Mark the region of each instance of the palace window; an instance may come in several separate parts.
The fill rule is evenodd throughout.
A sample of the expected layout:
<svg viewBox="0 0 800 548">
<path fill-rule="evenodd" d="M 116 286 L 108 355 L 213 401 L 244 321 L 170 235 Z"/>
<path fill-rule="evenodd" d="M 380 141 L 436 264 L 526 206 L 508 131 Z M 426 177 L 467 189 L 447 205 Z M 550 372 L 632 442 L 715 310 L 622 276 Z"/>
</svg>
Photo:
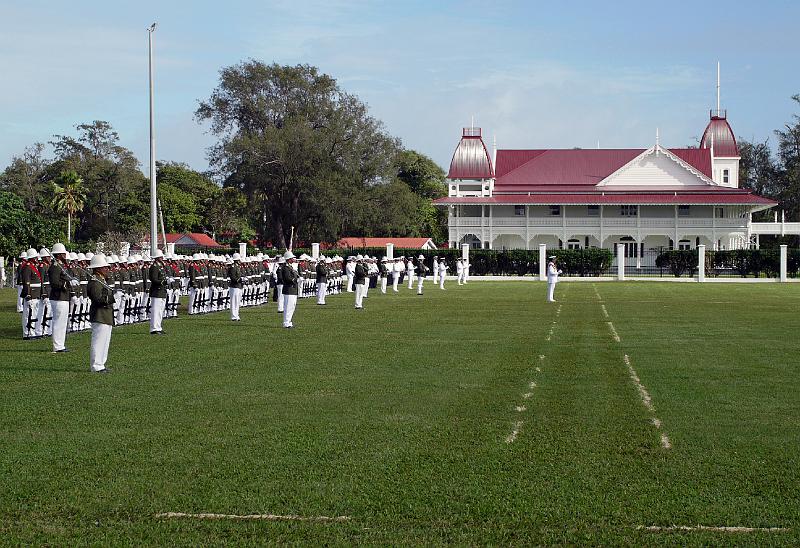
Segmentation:
<svg viewBox="0 0 800 548">
<path fill-rule="evenodd" d="M 579 240 L 577 239 L 569 239 L 567 242 L 567 249 L 573 250 L 577 250 L 581 249 L 581 244 Z"/>
<path fill-rule="evenodd" d="M 523 205 L 515 205 L 515 215 L 518 216 L 524 216 L 525 214 L 525 206 Z"/>
<path fill-rule="evenodd" d="M 638 205 L 620 205 L 620 216 L 638 216 Z"/>
<path fill-rule="evenodd" d="M 620 243 L 624 244 L 624 253 L 626 258 L 633 258 L 637 257 L 638 247 L 636 241 L 631 237 L 620 237 Z"/>
<path fill-rule="evenodd" d="M 681 250 L 690 250 L 691 248 L 691 242 L 688 240 L 680 240 L 678 244 L 678 249 Z"/>
<path fill-rule="evenodd" d="M 599 205 L 588 205 L 587 208 L 587 215 L 590 216 L 599 216 Z"/>
<path fill-rule="evenodd" d="M 559 205 L 551 205 L 550 207 L 549 205 L 550 215 L 553 216 L 560 216 L 561 214 L 561 206 Z"/>
<path fill-rule="evenodd" d="M 725 184 L 729 183 L 729 179 L 730 179 L 729 175 L 729 171 L 728 169 L 724 169 L 723 171 L 722 180 Z"/>
<path fill-rule="evenodd" d="M 722 219 L 720 218 L 724 218 L 724 208 L 720 207 L 716 207 L 715 210 L 715 218 Z"/>
<path fill-rule="evenodd" d="M 688 217 L 690 214 L 690 206 L 688 205 L 679 205 L 678 208 L 678 215 L 684 217 Z"/>
</svg>

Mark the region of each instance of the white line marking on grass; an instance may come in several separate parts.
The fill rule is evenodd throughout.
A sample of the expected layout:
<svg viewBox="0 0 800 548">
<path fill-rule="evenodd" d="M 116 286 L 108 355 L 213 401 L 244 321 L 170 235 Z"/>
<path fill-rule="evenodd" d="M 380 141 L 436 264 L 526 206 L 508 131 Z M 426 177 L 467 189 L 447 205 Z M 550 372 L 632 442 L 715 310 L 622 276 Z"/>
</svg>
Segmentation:
<svg viewBox="0 0 800 548">
<path fill-rule="evenodd" d="M 537 372 L 541 372 L 541 371 L 540 367 L 536 367 L 535 370 Z"/>
<path fill-rule="evenodd" d="M 623 360 L 629 372 L 630 377 L 637 389 L 643 404 L 647 410 L 654 414 L 655 411 L 651 397 L 641 381 L 631 363 L 629 356 L 625 353 Z M 662 448 L 667 449 L 671 449 L 672 445 L 666 433 L 662 432 L 660 438 Z M 651 422 L 656 429 L 662 429 L 662 421 L 653 415 Z"/>
<path fill-rule="evenodd" d="M 696 526 L 638 526 L 636 530 L 644 530 L 654 532 L 694 531 L 707 531 L 718 532 L 741 533 L 764 532 L 789 532 L 790 528 L 776 527 L 763 528 L 755 527 L 731 526 L 706 526 L 698 525 Z"/>
<path fill-rule="evenodd" d="M 545 355 L 539 355 L 539 358 L 542 362 L 545 358 Z"/>
<path fill-rule="evenodd" d="M 612 336 L 615 342 L 620 342 L 620 338 L 614 327 L 612 322 L 608 321 L 610 322 L 606 322 L 608 326 Z"/>
<path fill-rule="evenodd" d="M 526 400 L 533 396 L 533 394 L 529 392 L 530 393 L 527 393 L 523 394 L 523 399 L 527 399 Z"/>
<path fill-rule="evenodd" d="M 512 443 L 516 440 L 524 421 L 518 421 L 514 423 L 512 432 L 506 437 L 505 441 L 508 445 Z"/>
<path fill-rule="evenodd" d="M 529 383 L 529 387 L 532 389 L 536 388 L 537 384 L 533 381 Z"/>
<path fill-rule="evenodd" d="M 515 409 L 518 412 L 522 412 L 526 411 L 526 407 L 523 405 L 519 406 L 516 406 Z"/>
<path fill-rule="evenodd" d="M 602 306 L 601 304 L 603 314 L 606 319 L 610 318 L 609 317 L 609 315 L 604 304 Z"/>
<path fill-rule="evenodd" d="M 630 361 L 629 357 L 626 353 L 623 358 L 625 364 L 629 372 L 630 377 L 633 381 L 639 393 L 644 405 L 649 411 L 653 412 L 654 410 L 652 403 L 651 397 L 641 382 L 637 374 Z"/>
<path fill-rule="evenodd" d="M 350 521 L 352 517 L 346 516 L 337 516 L 333 517 L 323 516 L 276 515 L 272 514 L 255 514 L 241 515 L 210 513 L 195 513 L 167 512 L 154 515 L 157 518 L 189 518 L 219 520 L 255 520 L 278 521 L 328 522 L 343 522 Z"/>
</svg>

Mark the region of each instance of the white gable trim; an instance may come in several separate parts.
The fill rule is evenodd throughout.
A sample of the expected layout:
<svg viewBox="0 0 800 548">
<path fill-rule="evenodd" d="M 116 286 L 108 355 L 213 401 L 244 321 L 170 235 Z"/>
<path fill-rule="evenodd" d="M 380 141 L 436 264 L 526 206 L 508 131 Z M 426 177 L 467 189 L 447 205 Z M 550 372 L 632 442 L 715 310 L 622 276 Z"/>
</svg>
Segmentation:
<svg viewBox="0 0 800 548">
<path fill-rule="evenodd" d="M 613 185 L 614 180 L 621 174 L 635 166 L 641 159 L 651 155 L 658 155 L 662 154 L 669 159 L 693 175 L 703 183 L 712 186 L 720 186 L 707 176 L 668 150 L 657 144 L 646 150 L 595 185 L 599 187 Z"/>
</svg>

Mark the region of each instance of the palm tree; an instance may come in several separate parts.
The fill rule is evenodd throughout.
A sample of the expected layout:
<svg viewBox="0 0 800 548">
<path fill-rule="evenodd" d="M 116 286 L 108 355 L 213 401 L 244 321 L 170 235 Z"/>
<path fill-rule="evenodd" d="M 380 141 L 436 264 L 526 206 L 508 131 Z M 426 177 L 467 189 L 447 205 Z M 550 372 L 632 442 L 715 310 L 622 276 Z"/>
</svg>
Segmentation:
<svg viewBox="0 0 800 548">
<path fill-rule="evenodd" d="M 71 242 L 71 219 L 74 214 L 83 210 L 86 197 L 86 191 L 81 178 L 75 171 L 70 170 L 62 172 L 53 184 L 53 190 L 54 194 L 52 205 L 57 212 L 66 212 L 68 217 L 67 241 Z"/>
</svg>

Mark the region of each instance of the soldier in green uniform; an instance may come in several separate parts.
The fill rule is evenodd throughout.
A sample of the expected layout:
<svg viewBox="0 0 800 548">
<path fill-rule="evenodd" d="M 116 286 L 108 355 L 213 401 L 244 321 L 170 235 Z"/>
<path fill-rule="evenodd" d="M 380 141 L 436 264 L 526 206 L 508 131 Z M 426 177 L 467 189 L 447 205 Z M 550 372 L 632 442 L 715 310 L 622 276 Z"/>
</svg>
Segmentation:
<svg viewBox="0 0 800 548">
<path fill-rule="evenodd" d="M 317 304 L 318 305 L 326 305 L 325 298 L 326 296 L 329 272 L 330 258 L 319 257 L 316 267 Z"/>
<path fill-rule="evenodd" d="M 241 257 L 239 253 L 233 253 L 232 262 L 228 268 L 227 273 L 229 290 L 231 321 L 240 321 L 239 310 L 241 302 L 243 287 L 243 281 L 240 263 Z"/>
<path fill-rule="evenodd" d="M 283 283 L 283 328 L 293 328 L 293 317 L 297 302 L 299 274 L 293 265 L 296 261 L 295 255 L 290 251 L 286 251 L 283 257 L 285 261 L 280 268 L 280 278 Z"/>
<path fill-rule="evenodd" d="M 162 323 L 167 295 L 167 286 L 169 282 L 167 272 L 163 263 L 163 252 L 157 249 L 153 256 L 153 263 L 150 267 L 148 274 L 150 282 L 150 290 L 149 294 L 151 303 L 150 334 L 164 335 L 162 327 Z"/>
<path fill-rule="evenodd" d="M 26 259 L 21 268 L 20 280 L 21 288 L 21 295 L 24 302 L 22 316 L 22 321 L 23 339 L 27 340 L 35 338 L 35 327 L 42 287 L 42 275 L 38 268 L 36 260 L 38 258 L 38 254 L 35 249 L 31 248 L 27 251 Z"/>
<path fill-rule="evenodd" d="M 88 285 L 87 291 L 91 304 L 89 314 L 92 330 L 90 353 L 90 368 L 92 372 L 105 373 L 109 372 L 105 365 L 107 360 L 112 330 L 114 323 L 114 290 L 107 282 L 109 266 L 103 254 L 98 254 L 93 256 L 89 266 L 93 273 Z"/>
<path fill-rule="evenodd" d="M 67 333 L 71 295 L 72 291 L 79 285 L 79 281 L 67 272 L 66 257 L 66 250 L 62 244 L 58 243 L 53 246 L 53 254 L 55 258 L 51 263 L 48 273 L 50 284 L 50 305 L 53 312 L 53 327 L 52 331 L 53 353 L 67 352 L 65 341 Z"/>
<path fill-rule="evenodd" d="M 364 259 L 360 254 L 356 258 L 357 261 L 355 265 L 353 277 L 353 282 L 355 290 L 355 309 L 363 309 L 363 301 L 365 290 L 365 285 L 367 282 L 368 267 L 364 264 Z"/>
</svg>

